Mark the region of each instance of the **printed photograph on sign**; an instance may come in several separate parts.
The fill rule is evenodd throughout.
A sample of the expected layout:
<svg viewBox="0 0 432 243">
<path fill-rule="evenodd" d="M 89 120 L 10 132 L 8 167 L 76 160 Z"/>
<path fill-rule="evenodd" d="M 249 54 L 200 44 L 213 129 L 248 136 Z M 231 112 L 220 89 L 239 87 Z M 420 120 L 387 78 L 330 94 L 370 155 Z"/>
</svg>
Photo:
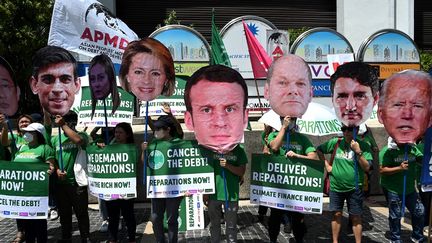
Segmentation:
<svg viewBox="0 0 432 243">
<path fill-rule="evenodd" d="M 77 77 L 77 62 L 73 56 L 64 48 L 55 46 L 47 46 L 38 50 L 33 57 L 33 72 L 29 82 L 33 94 L 37 94 L 42 107 L 52 115 L 59 115 L 63 116 L 67 114 L 71 108 L 75 99 L 75 95 L 80 91 L 81 85 L 80 77 Z"/>
<path fill-rule="evenodd" d="M 264 96 L 269 102 L 271 107 L 279 116 L 284 117 L 289 116 L 299 118 L 306 112 L 308 105 L 311 102 L 313 93 L 312 84 L 312 76 L 308 65 L 302 58 L 292 54 L 287 54 L 289 55 L 281 57 L 272 63 L 272 69 L 274 71 L 270 73 L 264 88 Z"/>
<path fill-rule="evenodd" d="M 109 94 L 111 94 L 112 104 L 112 109 L 111 113 L 115 113 L 115 112 L 120 104 L 120 100 L 119 93 L 117 89 L 116 78 L 115 73 L 114 66 L 110 58 L 104 54 L 95 56 L 90 63 L 88 76 L 89 78 L 89 86 L 91 91 L 92 105 L 92 119 L 93 117 L 97 102 L 97 100 L 105 100 Z"/>
<path fill-rule="evenodd" d="M 1 84 L 0 89 L 0 113 L 9 116 L 13 116 L 17 112 L 18 108 L 18 104 L 20 96 L 20 89 L 17 82 L 14 78 L 14 70 L 10 64 L 4 58 L 0 56 L 0 80 Z"/>
<path fill-rule="evenodd" d="M 155 39 L 147 37 L 137 41 L 130 42 L 124 53 L 120 70 L 120 78 L 123 89 L 134 94 L 140 101 L 150 101 L 161 95 L 170 96 L 174 93 L 175 79 L 174 63 L 170 52 L 162 43 Z"/>
<path fill-rule="evenodd" d="M 174 62 L 209 62 L 209 46 L 207 42 L 203 36 L 199 33 L 193 29 L 189 27 L 181 25 L 169 25 L 161 28 L 151 34 L 150 37 L 154 38 L 158 40 L 166 46 L 169 50 L 173 58 Z"/>
<path fill-rule="evenodd" d="M 273 59 L 271 60 L 275 60 L 280 57 L 289 53 L 289 34 L 287 31 L 277 30 L 267 30 L 267 54 Z"/>
<path fill-rule="evenodd" d="M 377 32 L 363 42 L 363 43 L 359 49 L 358 56 L 359 54 L 359 60 L 366 62 L 385 62 L 408 63 L 416 63 L 420 62 L 420 58 L 419 54 L 418 49 L 413 41 L 409 36 L 402 32 L 397 30 L 382 30 Z"/>
<path fill-rule="evenodd" d="M 431 124 L 431 101 L 432 77 L 426 72 L 415 70 L 407 70 L 394 74 L 384 81 L 380 94 L 380 98 L 378 108 L 378 119 L 384 126 L 389 135 L 399 144 L 407 144 L 416 143 L 418 139 L 422 137 L 426 130 Z"/>
<path fill-rule="evenodd" d="M 376 69 L 370 65 L 360 62 L 350 62 L 339 66 L 336 71 L 331 77 L 332 97 L 333 106 L 337 117 L 343 125 L 350 127 L 357 127 L 371 117 L 373 111 L 373 107 L 377 104 L 379 95 L 379 84 L 378 75 Z"/>
<path fill-rule="evenodd" d="M 346 38 L 339 33 L 331 29 L 327 28 L 314 28 L 300 35 L 292 45 L 291 52 L 303 58 L 307 62 L 322 62 L 327 63 L 326 54 L 333 54 L 352 53 L 354 52 L 350 44 L 346 39 Z"/>
<path fill-rule="evenodd" d="M 187 128 L 195 133 L 195 136 L 199 144 L 219 153 L 224 154 L 232 150 L 242 140 L 248 121 L 248 112 L 246 109 L 248 94 L 246 83 L 240 73 L 233 69 L 222 65 L 213 65 L 211 66 L 203 67 L 193 74 L 186 84 L 184 97 L 186 105 L 185 122 Z"/>
</svg>

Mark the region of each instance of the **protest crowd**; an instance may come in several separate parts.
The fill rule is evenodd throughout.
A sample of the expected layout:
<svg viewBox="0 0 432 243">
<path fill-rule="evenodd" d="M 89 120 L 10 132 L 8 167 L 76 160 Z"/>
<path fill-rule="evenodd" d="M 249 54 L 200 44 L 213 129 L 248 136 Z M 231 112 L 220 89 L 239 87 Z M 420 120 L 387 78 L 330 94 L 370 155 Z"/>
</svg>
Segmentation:
<svg viewBox="0 0 432 243">
<path fill-rule="evenodd" d="M 196 220 L 204 215 L 201 203 L 205 205 L 210 224 L 211 242 L 237 242 L 240 188 L 245 178 L 250 178 L 250 201 L 258 207 L 257 222 L 266 223 L 270 242 L 277 242 L 282 223 L 284 232 L 291 232 L 296 243 L 304 242 L 308 231 L 305 221 L 309 214 L 323 214 L 323 196 L 329 196 L 331 240 L 339 243 L 344 204 L 348 209 L 349 223 L 357 243 L 362 241 L 362 224 L 363 206 L 371 187 L 371 170 L 379 171 L 380 182 L 389 212 L 388 222 L 390 242 L 401 242 L 401 221 L 407 208 L 410 214 L 412 229 L 410 236 L 411 242 L 426 242 L 423 228 L 429 225 L 430 192 L 422 190 L 421 179 L 426 159 L 428 167 L 431 142 L 426 132 L 432 123 L 432 77 L 423 71 L 406 70 L 393 74 L 380 84 L 377 70 L 367 63 L 353 60 L 339 65 L 330 78 L 331 99 L 340 129 L 339 134 L 321 144 L 313 144 L 308 136 L 300 131 L 298 122 L 305 113 L 313 97 L 311 69 L 305 59 L 293 54 L 285 54 L 273 60 L 265 74 L 264 96 L 275 114 L 272 124 L 264 124 L 261 138 L 262 152 L 247 155 L 244 145 L 244 132 L 248 125 L 248 87 L 242 75 L 234 68 L 216 63 L 199 68 L 188 78 L 184 90 L 184 127 L 195 136 L 193 140 L 184 139 L 185 132 L 168 104 L 162 104 L 160 115 L 152 116 L 145 112 L 144 143 L 135 142 L 132 121 L 114 120 L 129 106 L 125 99 L 128 94 L 147 104 L 161 96 L 173 96 L 176 85 L 174 62 L 170 50 L 155 38 L 147 37 L 129 41 L 122 54 L 118 88 L 113 60 L 108 54 L 97 54 L 91 60 L 87 75 L 89 82 L 89 110 L 71 111 L 76 94 L 83 89 L 75 57 L 63 47 L 50 44 L 34 53 L 28 85 L 41 103 L 41 114 L 19 114 L 20 91 L 14 76 L 17 71 L 0 55 L 0 92 L 7 105 L 0 104 L 1 143 L 0 150 L 0 217 L 16 219 L 17 234 L 12 242 L 48 242 L 47 220 L 58 220 L 62 235 L 56 242 L 72 242 L 73 213 L 77 219 L 81 242 L 92 242 L 88 209 L 89 194 L 97 198 L 102 221 L 100 232 L 107 232 L 106 242 L 136 242 L 136 221 L 134 211 L 138 185 L 144 185 L 146 198 L 151 200 L 151 219 L 155 242 L 179 242 L 179 216 L 187 208 Z M 364 124 L 377 104 L 377 116 L 388 134 L 388 144 L 379 148 L 370 128 Z M 88 112 L 90 119 L 101 119 L 90 134 L 78 124 L 81 112 Z M 119 238 L 119 224 L 126 227 L 127 239 Z M 144 168 L 142 181 L 138 180 L 139 168 Z M 252 170 L 246 175 L 247 163 Z M 12 124 L 12 116 L 18 124 Z"/>
</svg>

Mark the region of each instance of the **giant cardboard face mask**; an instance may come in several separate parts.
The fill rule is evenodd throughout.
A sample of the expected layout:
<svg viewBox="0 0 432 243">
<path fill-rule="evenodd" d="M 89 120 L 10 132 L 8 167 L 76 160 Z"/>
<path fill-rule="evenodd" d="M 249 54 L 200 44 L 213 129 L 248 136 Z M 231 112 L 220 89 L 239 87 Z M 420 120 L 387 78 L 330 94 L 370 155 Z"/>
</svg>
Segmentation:
<svg viewBox="0 0 432 243">
<path fill-rule="evenodd" d="M 74 102 L 75 95 L 79 90 L 81 86 L 80 79 L 74 77 L 74 66 L 70 63 L 63 62 L 61 63 L 52 64 L 40 69 L 37 77 L 32 77 L 30 80 L 30 85 L 34 94 L 38 94 L 42 107 L 52 115 L 59 115 L 63 116 L 67 114 Z"/>
<path fill-rule="evenodd" d="M 108 73 L 105 69 L 110 67 L 105 67 L 101 64 L 97 63 L 89 70 L 89 79 L 90 89 L 94 98 L 100 100 L 104 99 L 108 96 L 111 91 L 111 89 L 112 85 L 116 85 L 115 80 L 110 80 Z"/>
<path fill-rule="evenodd" d="M 359 126 L 369 118 L 372 114 L 374 105 L 378 102 L 378 94 L 373 96 L 371 88 L 367 86 L 360 84 L 357 80 L 349 78 L 341 77 L 336 80 L 333 93 L 332 100 L 336 115 L 341 122 L 346 126 L 351 127 L 355 127 Z"/>
<path fill-rule="evenodd" d="M 237 83 L 213 82 L 203 79 L 191 87 L 190 94 L 192 112 L 185 112 L 185 123 L 188 129 L 194 131 L 198 143 L 219 153 L 224 154 L 232 150 L 237 144 L 241 142 L 248 119 L 248 113 L 244 108 L 244 92 L 241 86 Z"/>
<path fill-rule="evenodd" d="M 380 122 L 383 123 L 386 130 L 391 137 L 399 144 L 414 143 L 424 134 L 426 130 L 431 124 L 431 87 L 428 80 L 416 78 L 407 74 L 406 76 L 399 76 L 393 79 L 390 78 L 384 82 L 388 82 L 386 91 L 381 98 L 378 109 L 378 117 Z M 417 72 L 421 71 L 413 71 Z"/>
<path fill-rule="evenodd" d="M 287 116 L 300 118 L 305 113 L 312 98 L 313 93 L 308 73 L 308 66 L 304 63 L 302 59 L 294 55 L 289 55 L 280 58 L 274 63 L 272 75 L 269 82 L 266 82 L 264 92 L 265 99 L 268 99 L 271 107 L 279 116 L 283 117 Z"/>
<path fill-rule="evenodd" d="M 14 115 L 17 112 L 20 93 L 19 87 L 15 85 L 14 81 L 12 79 L 11 75 L 7 69 L 4 66 L 0 65 L 0 113 L 10 116 Z"/>
<path fill-rule="evenodd" d="M 139 99 L 143 101 L 149 101 L 154 99 L 158 97 L 162 93 L 164 86 L 167 81 L 166 74 L 161 61 L 155 56 L 148 53 L 138 53 L 133 57 L 126 77 L 130 87 L 131 92 Z"/>
</svg>

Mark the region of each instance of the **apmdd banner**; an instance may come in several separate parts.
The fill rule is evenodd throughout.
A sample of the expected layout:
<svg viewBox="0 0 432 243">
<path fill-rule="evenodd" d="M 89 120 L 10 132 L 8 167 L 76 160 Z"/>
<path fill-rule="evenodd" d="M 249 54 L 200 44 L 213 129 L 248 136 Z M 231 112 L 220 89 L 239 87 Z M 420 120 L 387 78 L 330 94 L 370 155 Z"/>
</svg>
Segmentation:
<svg viewBox="0 0 432 243">
<path fill-rule="evenodd" d="M 114 144 L 112 145 L 108 145 L 103 148 L 99 148 L 98 146 L 91 146 L 87 147 L 88 161 L 88 175 L 89 189 L 91 194 L 102 199 L 108 200 L 136 198 L 136 172 L 137 150 L 134 144 Z"/>
<path fill-rule="evenodd" d="M 177 139 L 169 141 L 154 140 L 149 146 L 148 150 L 149 154 L 148 158 L 147 189 L 147 198 L 169 198 L 182 196 L 187 192 L 191 194 L 214 194 L 214 168 L 208 165 L 208 159 L 202 155 L 201 150 L 196 141 L 192 141 Z"/>
<path fill-rule="evenodd" d="M 305 213 L 322 214 L 323 192 L 323 173 L 324 165 L 323 161 L 302 159 L 295 158 L 291 159 L 281 156 L 261 154 L 252 154 L 251 174 L 250 199 L 251 203 L 257 204 L 280 209 Z"/>
<path fill-rule="evenodd" d="M 48 164 L 42 163 L 16 163 L 8 161 L 0 161 L 0 217 L 7 218 L 34 219 L 46 219 L 48 215 L 48 190 L 49 176 L 47 172 L 48 168 Z"/>
</svg>

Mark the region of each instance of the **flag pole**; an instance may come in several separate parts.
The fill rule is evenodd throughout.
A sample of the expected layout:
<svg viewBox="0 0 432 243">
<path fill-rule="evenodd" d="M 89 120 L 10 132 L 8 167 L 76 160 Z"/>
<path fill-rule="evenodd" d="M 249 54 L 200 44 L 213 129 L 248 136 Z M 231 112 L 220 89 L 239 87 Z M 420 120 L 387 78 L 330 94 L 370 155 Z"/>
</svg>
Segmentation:
<svg viewBox="0 0 432 243">
<path fill-rule="evenodd" d="M 257 80 L 258 79 L 254 78 L 256 89 L 259 103 L 260 107 L 261 115 L 264 115 L 263 108 L 262 110 L 263 106 L 261 100 L 261 99 L 258 86 Z"/>
<path fill-rule="evenodd" d="M 147 139 L 148 133 L 147 135 L 148 125 L 148 118 L 149 120 L 148 113 L 148 109 L 149 103 L 150 102 L 146 101 L 146 105 L 145 122 L 145 127 L 144 138 L 144 142 L 147 142 L 148 137 Z M 144 186 L 146 182 L 147 170 L 147 164 L 146 166 L 147 160 L 147 150 L 146 150 L 142 152 L 144 152 L 144 158 L 143 163 L 144 171 L 143 180 Z"/>
<path fill-rule="evenodd" d="M 107 113 L 106 104 L 106 100 L 105 98 L 103 99 L 104 107 L 105 123 L 105 144 L 108 145 L 109 143 L 109 137 L 108 124 Z"/>
<path fill-rule="evenodd" d="M 405 212 L 405 204 L 406 188 L 407 172 L 408 171 L 404 170 L 403 175 L 403 191 L 402 195 L 401 216 L 401 220 L 404 216 Z M 404 160 L 407 161 L 408 159 L 408 144 L 405 144 L 404 147 Z M 408 169 L 409 167 L 409 162 L 408 164 Z"/>
<path fill-rule="evenodd" d="M 10 121 L 7 115 L 6 117 L 6 121 L 8 129 L 11 135 L 11 138 L 12 148 L 15 152 L 15 154 L 18 150 L 17 146 L 16 145 L 15 136 L 14 136 L 12 127 L 10 123 Z"/>
<path fill-rule="evenodd" d="M 354 163 L 355 177 L 355 187 L 357 191 L 359 189 L 359 185 L 358 168 L 358 161 L 356 157 L 357 156 L 353 156 Z M 357 127 L 354 127 L 353 130 L 353 139 L 355 142 L 357 138 L 357 134 L 358 132 Z M 359 145 L 360 147 L 360 144 Z"/>
</svg>

